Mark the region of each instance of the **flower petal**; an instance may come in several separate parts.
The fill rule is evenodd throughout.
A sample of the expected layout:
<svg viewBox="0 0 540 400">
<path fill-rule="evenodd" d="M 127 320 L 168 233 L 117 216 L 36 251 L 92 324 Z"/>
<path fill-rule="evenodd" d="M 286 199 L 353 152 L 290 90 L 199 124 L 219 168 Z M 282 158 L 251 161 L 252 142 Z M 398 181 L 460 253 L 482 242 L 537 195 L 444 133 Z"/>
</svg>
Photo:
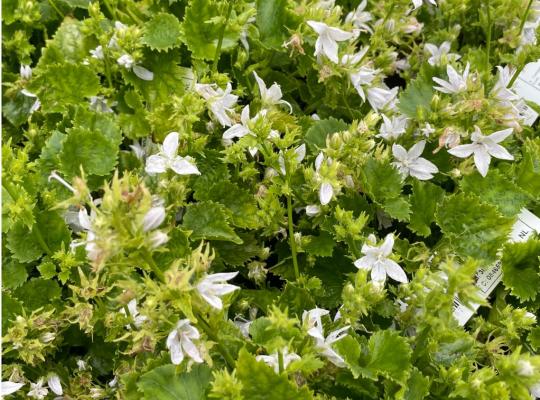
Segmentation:
<svg viewBox="0 0 540 400">
<path fill-rule="evenodd" d="M 202 363 L 203 361 L 200 355 L 200 352 L 191 340 L 187 338 L 183 338 L 181 342 L 182 347 L 186 354 L 194 361 L 198 363 Z"/>
<path fill-rule="evenodd" d="M 513 128 L 509 128 L 503 130 L 497 131 L 487 136 L 488 138 L 492 140 L 496 143 L 498 143 L 502 141 L 512 134 L 513 130 Z"/>
<path fill-rule="evenodd" d="M 147 69 L 143 67 L 138 65 L 134 65 L 132 69 L 136 76 L 143 80 L 148 81 L 152 81 L 154 77 L 154 76 L 153 72 L 152 72 Z"/>
<path fill-rule="evenodd" d="M 476 144 L 467 144 L 463 145 L 460 145 L 448 150 L 448 153 L 461 158 L 464 158 L 469 156 L 478 149 L 478 145 Z"/>
<path fill-rule="evenodd" d="M 508 152 L 503 146 L 496 144 L 491 144 L 493 145 L 489 145 L 487 150 L 490 155 L 496 158 L 501 159 L 508 160 L 512 160 L 514 159 L 513 155 Z"/>
<path fill-rule="evenodd" d="M 486 176 L 488 171 L 491 159 L 491 157 L 488 152 L 484 149 L 483 148 L 474 152 L 474 161 L 478 171 L 484 177 Z"/>
<path fill-rule="evenodd" d="M 323 182 L 320 188 L 319 195 L 319 196 L 321 204 L 324 205 L 328 204 L 331 200 L 333 196 L 333 188 L 331 184 L 327 182 Z"/>
<path fill-rule="evenodd" d="M 179 143 L 179 133 L 177 132 L 170 132 L 165 138 L 162 145 L 163 153 L 170 159 L 174 158 L 176 155 L 178 149 Z"/>
<path fill-rule="evenodd" d="M 407 283 L 408 279 L 404 271 L 401 266 L 394 261 L 389 259 L 387 259 L 384 263 L 387 275 L 394 280 L 403 283 Z"/>
<path fill-rule="evenodd" d="M 175 172 L 180 175 L 192 175 L 190 174 L 200 175 L 200 172 L 196 166 L 185 158 L 181 157 L 176 157 L 171 164 L 171 168 Z"/>
<path fill-rule="evenodd" d="M 8 381 L 2 381 L 0 384 L 0 395 L 4 396 L 7 395 L 14 393 L 24 386 L 24 383 L 20 383 Z"/>
<path fill-rule="evenodd" d="M 383 263 L 378 262 L 376 263 L 375 263 L 371 271 L 371 278 L 374 282 L 378 282 L 383 283 L 386 279 L 386 271 Z"/>
</svg>

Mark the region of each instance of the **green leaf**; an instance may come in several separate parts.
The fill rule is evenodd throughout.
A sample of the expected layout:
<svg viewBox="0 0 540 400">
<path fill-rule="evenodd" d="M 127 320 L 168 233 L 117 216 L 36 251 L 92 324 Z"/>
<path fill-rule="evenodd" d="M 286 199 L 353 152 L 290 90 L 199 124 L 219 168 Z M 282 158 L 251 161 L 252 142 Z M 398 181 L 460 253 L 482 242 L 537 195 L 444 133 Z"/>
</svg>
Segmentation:
<svg viewBox="0 0 540 400">
<path fill-rule="evenodd" d="M 465 257 L 469 256 L 485 262 L 493 262 L 496 258 L 496 252 L 505 243 L 513 225 L 513 219 L 504 217 L 499 213 L 495 206 L 490 205 L 479 202 L 476 196 L 468 196 L 464 194 L 457 194 L 445 198 L 438 206 L 436 213 L 436 220 L 442 231 L 447 236 L 455 250 L 461 255 Z"/>
<path fill-rule="evenodd" d="M 533 197 L 538 199 L 540 196 L 540 138 L 533 139 L 527 139 L 523 147 L 523 158 L 516 168 L 516 183 L 523 189 Z"/>
<path fill-rule="evenodd" d="M 56 274 L 56 266 L 53 262 L 49 261 L 46 261 L 41 264 L 37 267 L 42 277 L 42 278 L 47 279 L 53 278 Z"/>
<path fill-rule="evenodd" d="M 391 165 L 387 162 L 370 158 L 364 166 L 362 170 L 362 180 L 366 193 L 369 194 L 372 199 L 380 203 L 384 203 L 387 200 L 395 198 L 400 195 L 402 187 L 402 179 L 398 171 Z"/>
<path fill-rule="evenodd" d="M 405 338 L 401 337 L 396 331 L 388 330 L 375 332 L 370 338 L 368 342 L 368 363 L 365 368 L 369 373 L 367 374 L 373 376 L 382 375 L 399 383 L 405 384 L 411 365 L 410 361 L 412 352 L 410 347 Z"/>
<path fill-rule="evenodd" d="M 408 83 L 406 89 L 400 94 L 398 107 L 401 112 L 411 118 L 416 118 L 419 111 L 425 115 L 432 110 L 430 105 L 433 94 L 432 84 L 431 82 L 427 82 L 423 79 L 417 79 Z"/>
<path fill-rule="evenodd" d="M 429 182 L 422 182 L 418 180 L 413 180 L 413 192 L 410 198 L 412 211 L 409 224 L 409 228 L 416 233 L 425 237 L 429 236 L 431 233 L 430 225 L 435 219 L 435 213 L 437 204 L 441 201 L 444 195 L 444 190 L 441 188 Z"/>
<path fill-rule="evenodd" d="M 286 373 L 280 374 L 276 374 L 272 368 L 263 362 L 258 362 L 253 355 L 249 354 L 246 349 L 242 349 L 239 354 L 236 366 L 236 371 L 238 379 L 243 383 L 242 394 L 245 399 L 254 400 L 282 400 L 287 399 L 304 400 L 313 399 L 312 395 L 306 385 L 299 388 L 292 381 L 288 379 Z"/>
<path fill-rule="evenodd" d="M 287 0 L 257 0 L 256 6 L 257 10 L 256 25 L 259 31 L 261 43 L 269 47 L 280 48 L 285 39 L 288 32 L 286 28 L 287 18 L 288 20 L 287 9 Z"/>
<path fill-rule="evenodd" d="M 167 50 L 180 45 L 181 25 L 177 18 L 173 15 L 168 13 L 159 13 L 151 17 L 153 18 L 144 24 L 144 33 L 142 41 L 144 44 L 155 50 Z"/>
<path fill-rule="evenodd" d="M 321 120 L 315 122 L 308 130 L 305 135 L 304 139 L 308 146 L 312 152 L 317 152 L 318 150 L 326 147 L 326 140 L 327 136 L 333 133 L 342 131 L 348 129 L 348 125 L 344 121 L 333 118 Z"/>
<path fill-rule="evenodd" d="M 241 239 L 243 243 L 241 244 L 237 244 L 230 242 L 219 241 L 213 243 L 213 247 L 221 259 L 227 264 L 234 266 L 239 266 L 243 265 L 252 258 L 260 254 L 261 252 L 261 247 L 257 241 L 253 233 L 239 233 L 238 235 Z"/>
<path fill-rule="evenodd" d="M 1 323 L 3 332 L 7 332 L 7 330 L 11 324 L 10 322 L 18 315 L 21 315 L 23 311 L 23 305 L 19 300 L 15 299 L 7 292 L 2 292 L 2 319 Z"/>
<path fill-rule="evenodd" d="M 25 263 L 37 260 L 43 253 L 43 249 L 30 230 L 23 223 L 17 223 L 10 230 L 7 235 L 7 247 L 12 253 L 13 257 L 20 262 Z"/>
<path fill-rule="evenodd" d="M 522 301 L 535 300 L 540 289 L 540 240 L 536 239 L 530 239 L 526 242 L 508 243 L 504 246 L 502 261 L 501 259 L 503 275 L 502 279 L 505 286 L 511 289 L 511 294 L 517 297 Z"/>
<path fill-rule="evenodd" d="M 59 169 L 60 167 L 60 160 L 59 155 L 62 149 L 64 140 L 66 139 L 66 135 L 60 131 L 54 130 L 47 140 L 41 150 L 41 154 L 39 159 L 39 163 L 40 167 L 39 170 L 42 174 L 42 176 L 46 177 L 50 174 L 52 170 Z"/>
<path fill-rule="evenodd" d="M 66 112 L 66 105 L 73 105 L 87 102 L 86 98 L 96 95 L 99 91 L 100 85 L 99 77 L 87 66 L 83 65 L 62 64 L 60 65 L 50 65 L 41 72 L 32 83 L 30 89 L 34 91 L 38 96 L 41 102 L 41 110 L 46 113 L 55 112 Z"/>
<path fill-rule="evenodd" d="M 191 204 L 187 206 L 183 224 L 184 228 L 192 231 L 191 239 L 196 240 L 204 239 L 209 240 L 215 240 L 230 241 L 237 244 L 243 244 L 242 240 L 229 225 L 230 216 L 226 211 L 225 207 L 220 204 L 210 201 L 204 201 L 195 204 Z"/>
<path fill-rule="evenodd" d="M 333 345 L 334 349 L 342 356 L 349 369 L 353 375 L 355 379 L 359 377 L 362 373 L 362 369 L 359 365 L 359 361 L 360 357 L 362 351 L 360 343 L 351 335 L 347 335 L 342 339 L 337 342 Z"/>
<path fill-rule="evenodd" d="M 139 391 L 143 393 L 145 400 L 202 400 L 206 399 L 206 392 L 209 387 L 211 378 L 211 370 L 206 364 L 195 364 L 189 372 L 177 373 L 177 368 L 173 365 L 169 364 L 158 367 L 142 375 L 137 384 Z"/>
<path fill-rule="evenodd" d="M 499 171 L 495 169 L 488 174 L 485 178 L 478 174 L 472 174 L 464 177 L 460 184 L 463 192 L 472 193 L 476 194 L 482 202 L 486 202 L 496 206 L 501 214 L 508 217 L 515 217 L 528 202 L 530 196 L 512 182 L 509 178 L 502 175 Z"/>
<path fill-rule="evenodd" d="M 13 292 L 16 298 L 23 302 L 25 309 L 32 311 L 51 304 L 56 299 L 60 298 L 61 293 L 61 289 L 57 282 L 52 280 L 47 280 L 40 278 L 35 278 L 30 280 Z"/>
<path fill-rule="evenodd" d="M 409 221 L 411 212 L 411 206 L 405 197 L 398 197 L 387 200 L 383 203 L 382 207 L 387 214 L 396 219 L 400 221 Z"/>
<path fill-rule="evenodd" d="M 36 99 L 28 96 L 23 95 L 21 92 L 17 92 L 17 94 L 12 98 L 7 99 L 3 102 L 2 107 L 3 114 L 6 118 L 13 126 L 18 127 L 26 122 L 28 119 L 32 105 L 35 103 Z"/>
<path fill-rule="evenodd" d="M 89 42 L 81 30 L 83 26 L 82 22 L 68 16 L 63 21 L 56 31 L 52 39 L 48 40 L 42 56 L 39 61 L 38 68 L 46 68 L 47 65 L 64 63 L 66 62 L 75 64 L 81 62 L 88 56 L 90 48 Z"/>
<path fill-rule="evenodd" d="M 118 147 L 100 132 L 78 127 L 70 128 L 67 136 L 64 141 L 62 150 L 59 156 L 61 164 L 61 169 L 68 177 L 79 176 L 81 166 L 86 174 L 104 176 L 109 174 L 116 164 L 118 151 Z"/>
<path fill-rule="evenodd" d="M 9 261 L 11 262 L 3 263 L 2 270 L 2 286 L 7 289 L 16 288 L 22 285 L 26 281 L 28 277 L 28 273 L 24 264 L 19 263 L 14 260 Z"/>
<path fill-rule="evenodd" d="M 325 231 L 321 231 L 320 236 L 309 236 L 310 241 L 304 246 L 304 250 L 311 255 L 315 256 L 324 257 L 331 257 L 336 244 L 331 234 Z"/>
<path fill-rule="evenodd" d="M 209 0 L 191 0 L 188 7 L 186 9 L 183 21 L 183 41 L 191 52 L 194 58 L 209 60 L 213 60 L 216 53 L 218 41 L 221 35 L 224 19 L 226 12 L 226 3 Z M 223 52 L 233 49 L 240 37 L 240 30 L 229 21 L 224 32 L 221 50 Z"/>
<path fill-rule="evenodd" d="M 424 376 L 415 367 L 412 370 L 405 389 L 404 400 L 421 400 L 425 398 L 429 393 L 430 382 L 429 378 Z"/>
<path fill-rule="evenodd" d="M 211 200 L 222 204 L 231 212 L 233 225 L 242 228 L 256 229 L 260 224 L 257 214 L 258 210 L 254 196 L 244 189 L 235 184 L 225 180 L 221 181 L 211 186 L 198 186 L 198 190 L 195 193 L 195 199 L 202 201 Z"/>
</svg>

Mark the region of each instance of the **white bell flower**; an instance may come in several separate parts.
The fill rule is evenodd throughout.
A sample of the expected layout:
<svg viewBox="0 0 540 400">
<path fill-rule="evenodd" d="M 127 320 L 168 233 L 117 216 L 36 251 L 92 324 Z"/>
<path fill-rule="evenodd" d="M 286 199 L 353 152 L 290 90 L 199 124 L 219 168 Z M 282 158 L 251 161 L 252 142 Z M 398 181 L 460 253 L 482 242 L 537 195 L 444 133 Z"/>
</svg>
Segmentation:
<svg viewBox="0 0 540 400">
<path fill-rule="evenodd" d="M 200 334 L 198 330 L 190 324 L 189 319 L 183 319 L 178 322 L 174 330 L 169 333 L 166 341 L 166 345 L 170 352 L 171 356 L 171 362 L 175 365 L 180 365 L 187 354 L 195 363 L 203 363 L 199 350 L 195 345 L 192 340 L 196 340 L 200 339 Z"/>
<path fill-rule="evenodd" d="M 334 190 L 332 184 L 324 180 L 321 183 L 319 190 L 319 197 L 321 205 L 325 205 L 330 202 L 334 194 Z M 316 158 L 315 163 L 315 169 L 316 173 L 320 178 L 319 171 L 324 160 L 324 155 L 321 151 Z M 332 162 L 331 158 L 326 160 L 327 164 L 330 165 Z"/>
<path fill-rule="evenodd" d="M 127 307 L 129 314 L 133 321 L 133 325 L 137 328 L 140 328 L 145 321 L 148 320 L 148 317 L 139 313 L 137 306 L 137 301 L 136 299 L 132 299 L 127 305 Z M 121 314 L 126 315 L 126 311 L 123 307 L 120 311 Z M 129 330 L 131 329 L 131 325 L 129 324 L 125 326 Z"/>
<path fill-rule="evenodd" d="M 504 147 L 498 144 L 512 134 L 513 128 L 509 128 L 495 132 L 487 136 L 482 135 L 480 128 L 475 125 L 475 131 L 471 134 L 471 139 L 473 143 L 469 144 L 461 145 L 454 147 L 447 151 L 453 155 L 462 158 L 468 157 L 472 154 L 474 154 L 474 161 L 477 169 L 482 176 L 486 177 L 492 157 L 505 160 L 513 160 L 514 158 Z"/>
<path fill-rule="evenodd" d="M 167 135 L 160 147 L 160 151 L 158 153 L 147 158 L 145 169 L 148 174 L 157 174 L 166 172 L 168 168 L 171 169 L 176 173 L 180 175 L 188 175 L 193 174 L 200 175 L 200 172 L 192 161 L 191 157 L 182 157 L 176 154 L 179 146 L 179 136 L 178 132 L 172 132 Z"/>
<path fill-rule="evenodd" d="M 444 57 L 448 61 L 455 61 L 461 58 L 460 54 L 449 53 L 451 47 L 451 43 L 448 41 L 444 41 L 438 48 L 436 45 L 429 43 L 425 43 L 425 49 L 429 52 L 431 56 L 428 60 L 428 63 L 433 66 L 439 65 Z"/>
<path fill-rule="evenodd" d="M 30 80 L 32 77 L 32 68 L 28 65 L 22 64 L 21 63 L 19 73 L 20 71 L 20 77 L 25 80 Z"/>
<path fill-rule="evenodd" d="M 231 94 L 232 90 L 232 85 L 228 82 L 225 90 L 220 88 L 215 84 L 196 84 L 195 87 L 196 92 L 205 99 L 209 108 L 212 113 L 223 127 L 229 127 L 233 125 L 233 122 L 229 114 L 234 114 L 234 107 L 239 97 Z"/>
<path fill-rule="evenodd" d="M 331 332 L 325 338 L 324 333 L 322 325 L 320 326 L 315 326 L 308 330 L 308 335 L 316 339 L 316 343 L 315 348 L 324 356 L 331 362 L 338 367 L 345 367 L 346 365 L 344 359 L 332 348 L 332 344 L 342 339 L 347 336 L 346 332 L 350 327 L 349 325 Z"/>
<path fill-rule="evenodd" d="M 268 89 L 265 83 L 258 75 L 255 71 L 253 73 L 255 78 L 258 85 L 261 98 L 263 105 L 272 105 L 285 104 L 289 109 L 292 114 L 292 107 L 290 103 L 282 99 L 282 93 L 280 85 L 274 82 Z"/>
<path fill-rule="evenodd" d="M 132 56 L 128 55 L 129 54 L 125 54 L 117 59 L 117 63 L 125 68 L 131 70 L 138 77 L 143 80 L 148 81 L 152 81 L 154 77 L 154 73 L 141 66 L 136 64 Z"/>
<path fill-rule="evenodd" d="M 39 400 L 43 399 L 48 395 L 48 391 L 47 387 L 43 387 L 44 382 L 44 378 L 40 378 L 36 383 L 30 383 L 30 390 L 27 394 L 29 397 L 34 398 Z"/>
<path fill-rule="evenodd" d="M 437 173 L 438 169 L 434 164 L 420 156 L 424 150 L 426 142 L 423 140 L 411 147 L 408 151 L 402 146 L 397 144 L 393 144 L 392 149 L 393 154 L 396 161 L 392 163 L 397 168 L 404 178 L 410 175 L 420 180 L 428 180 L 433 178 L 433 174 Z"/>
<path fill-rule="evenodd" d="M 158 228 L 165 219 L 166 215 L 166 209 L 162 206 L 157 206 L 152 208 L 144 215 L 142 223 L 143 227 L 143 231 L 146 232 Z"/>
<path fill-rule="evenodd" d="M 207 275 L 196 285 L 197 290 L 203 299 L 207 302 L 214 308 L 220 310 L 224 307 L 220 296 L 228 294 L 241 288 L 231 284 L 223 283 L 234 278 L 239 272 L 233 272 L 231 273 L 219 273 Z"/>
<path fill-rule="evenodd" d="M 51 390 L 54 393 L 59 396 L 63 395 L 63 391 L 59 377 L 55 373 L 48 378 L 48 386 Z"/>
<path fill-rule="evenodd" d="M 443 93 L 450 94 L 456 94 L 467 90 L 467 82 L 469 74 L 470 65 L 471 64 L 467 63 L 465 68 L 463 74 L 460 75 L 451 65 L 447 65 L 447 69 L 448 81 L 446 81 L 437 77 L 433 77 L 432 80 L 441 86 L 433 86 L 434 89 Z"/>
<path fill-rule="evenodd" d="M 366 23 L 373 19 L 372 13 L 365 11 L 365 9 L 367 4 L 367 0 L 363 0 L 354 11 L 348 13 L 345 19 L 345 23 L 350 23 L 357 28 L 368 32 L 372 34 L 373 32 L 372 28 Z"/>
<path fill-rule="evenodd" d="M 397 95 L 399 88 L 397 87 L 390 89 L 383 87 L 372 87 L 367 90 L 367 95 L 368 101 L 374 110 L 376 111 L 384 109 L 388 109 L 392 110 L 396 108 Z"/>
<path fill-rule="evenodd" d="M 354 33 L 344 31 L 338 28 L 331 27 L 324 23 L 310 20 L 306 23 L 319 35 L 315 44 L 315 56 L 323 55 L 336 64 L 339 62 L 338 53 L 338 42 L 349 40 L 355 37 Z"/>
<path fill-rule="evenodd" d="M 394 280 L 403 283 L 407 283 L 408 279 L 402 267 L 390 258 L 394 242 L 393 234 L 388 234 L 381 246 L 377 246 L 371 245 L 376 242 L 375 235 L 369 235 L 368 240 L 371 244 L 365 243 L 360 251 L 365 255 L 357 260 L 353 263 L 357 268 L 371 271 L 371 277 L 374 282 L 384 283 L 386 279 L 387 275 Z"/>
<path fill-rule="evenodd" d="M 379 134 L 376 135 L 376 137 L 382 138 L 388 141 L 397 139 L 405 133 L 407 128 L 408 122 L 408 118 L 402 115 L 394 115 L 389 118 L 385 114 L 381 114 L 382 116 L 383 122 L 380 127 Z"/>
<path fill-rule="evenodd" d="M 262 355 L 256 356 L 256 360 L 265 362 L 268 365 L 273 368 L 275 373 L 278 374 L 279 372 L 279 356 L 278 351 L 270 355 Z M 295 353 L 289 353 L 288 349 L 285 346 L 281 351 L 283 363 L 283 369 L 285 370 L 291 362 L 302 359 Z"/>
<path fill-rule="evenodd" d="M 6 396 L 10 394 L 14 393 L 21 389 L 25 384 L 23 383 L 8 381 L 2 381 L 0 384 L 0 395 L 2 396 Z"/>
<path fill-rule="evenodd" d="M 104 58 L 103 47 L 100 45 L 94 49 L 90 50 L 91 57 L 99 60 L 103 60 Z"/>
</svg>

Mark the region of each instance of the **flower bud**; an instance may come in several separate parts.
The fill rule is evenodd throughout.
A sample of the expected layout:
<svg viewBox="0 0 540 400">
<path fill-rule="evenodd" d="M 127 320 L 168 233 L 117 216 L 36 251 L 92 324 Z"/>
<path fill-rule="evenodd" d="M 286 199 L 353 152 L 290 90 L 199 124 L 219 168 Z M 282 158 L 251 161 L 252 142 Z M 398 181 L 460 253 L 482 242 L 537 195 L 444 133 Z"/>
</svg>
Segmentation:
<svg viewBox="0 0 540 400">
<path fill-rule="evenodd" d="M 156 248 L 159 247 L 164 244 L 169 240 L 169 238 L 167 234 L 161 231 L 154 231 L 150 236 L 150 243 L 152 248 Z"/>
<path fill-rule="evenodd" d="M 51 375 L 48 380 L 48 385 L 52 392 L 56 393 L 55 394 L 60 396 L 63 395 L 63 391 L 59 377 L 56 375 Z"/>
<path fill-rule="evenodd" d="M 159 207 L 154 207 L 149 210 L 146 214 L 143 219 L 143 231 L 146 232 L 154 229 L 160 226 L 164 220 L 166 215 L 165 208 L 161 206 L 157 206 Z"/>
</svg>

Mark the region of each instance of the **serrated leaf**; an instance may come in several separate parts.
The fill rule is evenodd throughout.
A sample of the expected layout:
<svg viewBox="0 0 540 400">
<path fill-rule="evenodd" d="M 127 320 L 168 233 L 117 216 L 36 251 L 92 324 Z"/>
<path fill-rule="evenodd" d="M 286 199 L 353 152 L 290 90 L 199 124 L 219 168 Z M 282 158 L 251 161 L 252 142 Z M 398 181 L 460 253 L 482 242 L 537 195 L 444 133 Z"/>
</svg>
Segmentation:
<svg viewBox="0 0 540 400">
<path fill-rule="evenodd" d="M 233 225 L 242 228 L 256 229 L 260 224 L 257 214 L 258 210 L 254 196 L 244 189 L 226 180 L 223 180 L 211 186 L 198 186 L 198 190 L 195 193 L 195 198 L 202 201 L 211 200 L 222 204 L 231 212 Z"/>
<path fill-rule="evenodd" d="M 503 275 L 502 279 L 505 286 L 511 289 L 511 293 L 522 301 L 535 300 L 540 290 L 540 240 L 532 238 L 525 242 L 509 243 L 504 246 L 502 261 L 501 259 Z"/>
<path fill-rule="evenodd" d="M 236 366 L 236 371 L 238 379 L 243 383 L 242 394 L 245 399 L 256 400 L 281 400 L 285 399 L 308 400 L 313 398 L 309 390 L 306 386 L 298 387 L 291 381 L 287 377 L 285 373 L 280 375 L 276 374 L 273 369 L 263 362 L 257 362 L 254 356 L 248 353 L 246 349 L 242 349 L 239 354 Z"/>
<path fill-rule="evenodd" d="M 362 351 L 360 343 L 351 335 L 347 335 L 342 339 L 335 343 L 334 346 L 335 350 L 343 357 L 348 368 L 356 380 L 359 376 L 360 377 L 362 370 L 359 365 L 359 361 L 361 352 Z"/>
<path fill-rule="evenodd" d="M 486 202 L 495 205 L 504 216 L 511 217 L 515 217 L 527 203 L 530 197 L 507 177 L 504 176 L 496 170 L 492 170 L 485 178 L 478 174 L 472 174 L 464 177 L 460 184 L 463 192 L 476 194 L 480 198 L 482 202 Z"/>
<path fill-rule="evenodd" d="M 16 288 L 22 285 L 26 281 L 28 277 L 28 273 L 24 265 L 13 260 L 7 263 L 3 263 L 2 270 L 2 284 L 3 288 L 11 289 Z"/>
<path fill-rule="evenodd" d="M 215 240 L 230 241 L 237 244 L 243 244 L 242 240 L 229 225 L 230 216 L 223 205 L 209 201 L 205 201 L 194 204 L 191 204 L 186 207 L 186 212 L 183 223 L 184 228 L 192 231 L 191 239 L 196 240 L 206 239 L 207 240 Z"/>
<path fill-rule="evenodd" d="M 42 278 L 47 279 L 53 278 L 56 274 L 56 266 L 53 262 L 49 261 L 45 261 L 37 267 L 37 268 L 40 273 Z"/>
<path fill-rule="evenodd" d="M 417 79 L 410 82 L 400 96 L 398 107 L 402 113 L 411 118 L 416 118 L 419 112 L 423 112 L 425 115 L 432 110 L 430 105 L 433 94 L 433 90 L 431 82 L 427 82 L 423 79 Z"/>
<path fill-rule="evenodd" d="M 62 149 L 63 143 L 66 137 L 64 133 L 55 130 L 47 140 L 42 148 L 41 153 L 39 160 L 40 169 L 38 169 L 44 177 L 48 176 L 52 170 L 59 169 L 60 167 L 60 160 L 59 155 Z"/>
<path fill-rule="evenodd" d="M 35 278 L 30 280 L 14 291 L 14 296 L 24 304 L 25 309 L 32 311 L 50 304 L 56 299 L 60 298 L 61 292 L 60 286 L 54 280 L 47 280 L 40 278 Z"/>
<path fill-rule="evenodd" d="M 222 17 L 225 12 L 224 3 L 211 0 L 192 0 L 186 10 L 182 25 L 183 29 L 183 39 L 195 59 L 213 60 L 215 56 L 218 42 L 222 31 L 222 23 L 214 23 L 213 20 L 217 17 Z M 230 23 L 228 23 L 224 32 L 221 50 L 221 52 L 225 52 L 235 47 L 240 37 L 240 30 L 236 28 Z"/>
<path fill-rule="evenodd" d="M 53 38 L 46 41 L 46 46 L 40 59 L 38 64 L 38 68 L 46 68 L 47 65 L 63 63 L 66 62 L 75 64 L 81 62 L 86 57 L 88 57 L 89 49 L 86 44 L 87 40 L 81 29 L 84 23 L 68 16 L 62 22 L 54 34 Z"/>
<path fill-rule="evenodd" d="M 387 214 L 391 217 L 396 219 L 400 221 L 409 221 L 410 216 L 411 212 L 411 205 L 405 197 L 397 197 L 385 201 L 382 205 L 382 207 Z"/>
<path fill-rule="evenodd" d="M 209 386 L 211 378 L 211 369 L 205 364 L 195 364 L 189 372 L 177 373 L 176 366 L 170 364 L 155 368 L 141 376 L 137 383 L 138 390 L 143 393 L 144 399 L 149 400 L 202 400 L 206 399 L 206 392 Z"/>
<path fill-rule="evenodd" d="M 401 192 L 402 186 L 402 179 L 398 171 L 391 165 L 387 162 L 378 160 L 371 158 L 367 162 L 362 169 L 362 182 L 366 192 L 374 200 L 381 204 L 390 199 L 398 197 Z"/>
<path fill-rule="evenodd" d="M 252 233 L 239 233 L 238 236 L 242 239 L 243 243 L 241 244 L 237 244 L 230 242 L 217 242 L 213 243 L 213 247 L 221 259 L 227 264 L 234 266 L 241 266 L 252 258 L 261 253 L 261 249 L 259 244 Z"/>
<path fill-rule="evenodd" d="M 382 375 L 399 383 L 405 384 L 411 365 L 410 360 L 412 351 L 405 338 L 401 337 L 396 331 L 386 330 L 375 332 L 370 338 L 368 342 L 368 363 L 364 369 L 369 371 L 369 375 L 377 376 Z"/>
<path fill-rule="evenodd" d="M 23 304 L 18 300 L 13 298 L 9 292 L 3 292 L 1 305 L 2 309 L 2 319 L 1 323 L 3 332 L 7 332 L 7 330 L 11 324 L 11 322 L 17 315 L 21 315 L 23 311 Z"/>
<path fill-rule="evenodd" d="M 441 201 L 444 195 L 444 190 L 441 188 L 429 182 L 422 182 L 418 180 L 413 180 L 413 191 L 410 197 L 411 207 L 412 211 L 409 224 L 409 228 L 416 233 L 427 238 L 431 233 L 430 225 L 435 219 L 435 213 L 437 204 Z"/>
<path fill-rule="evenodd" d="M 23 124 L 27 121 L 30 114 L 31 107 L 32 107 L 36 100 L 37 99 L 24 95 L 20 92 L 16 92 L 18 93 L 12 98 L 7 99 L 3 102 L 2 107 L 3 114 L 6 118 L 13 126 L 18 127 Z"/>
<path fill-rule="evenodd" d="M 429 393 L 430 381 L 428 377 L 422 375 L 422 373 L 415 368 L 413 368 L 410 375 L 406 386 L 404 395 L 403 400 L 421 400 L 425 398 Z"/>
<path fill-rule="evenodd" d="M 144 25 L 144 34 L 142 40 L 145 45 L 155 50 L 167 50 L 180 45 L 181 25 L 177 18 L 171 14 L 162 12 L 155 15 L 148 21 Z"/>
<path fill-rule="evenodd" d="M 318 150 L 326 147 L 326 140 L 327 136 L 333 133 L 345 130 L 349 127 L 344 121 L 333 118 L 321 120 L 315 122 L 308 130 L 305 135 L 304 139 L 307 144 L 309 148 L 312 152 L 317 152 Z"/>
<path fill-rule="evenodd" d="M 7 247 L 12 253 L 13 257 L 20 262 L 25 263 L 37 260 L 43 254 L 43 250 L 36 238 L 32 234 L 31 230 L 21 223 L 17 223 L 10 230 L 7 235 Z"/>
<path fill-rule="evenodd" d="M 446 198 L 438 205 L 436 213 L 436 220 L 443 233 L 447 235 L 455 250 L 461 255 L 465 257 L 469 256 L 485 262 L 493 262 L 496 258 L 496 252 L 505 243 L 513 224 L 513 219 L 504 217 L 498 212 L 495 206 L 482 203 L 474 196 L 468 196 L 464 194 L 457 194 Z"/>
<path fill-rule="evenodd" d="M 331 257 L 334 249 L 336 245 L 335 241 L 332 235 L 327 232 L 323 231 L 317 236 L 309 236 L 310 241 L 304 246 L 304 250 L 311 255 L 315 256 L 324 257 Z"/>
<path fill-rule="evenodd" d="M 87 98 L 95 95 L 99 92 L 100 86 L 100 82 L 98 76 L 87 66 L 83 65 L 62 64 L 58 65 L 51 65 L 45 68 L 33 81 L 30 88 L 37 94 L 41 102 L 41 110 L 46 113 L 55 112 L 66 112 L 66 105 L 74 105 L 87 102 Z"/>
<path fill-rule="evenodd" d="M 107 138 L 100 132 L 78 127 L 70 129 L 63 143 L 63 147 L 59 156 L 61 164 L 61 171 L 69 177 L 78 176 L 81 174 L 80 168 L 82 167 L 85 173 L 92 175 L 104 176 L 110 173 L 116 164 L 118 147 Z"/>
</svg>

